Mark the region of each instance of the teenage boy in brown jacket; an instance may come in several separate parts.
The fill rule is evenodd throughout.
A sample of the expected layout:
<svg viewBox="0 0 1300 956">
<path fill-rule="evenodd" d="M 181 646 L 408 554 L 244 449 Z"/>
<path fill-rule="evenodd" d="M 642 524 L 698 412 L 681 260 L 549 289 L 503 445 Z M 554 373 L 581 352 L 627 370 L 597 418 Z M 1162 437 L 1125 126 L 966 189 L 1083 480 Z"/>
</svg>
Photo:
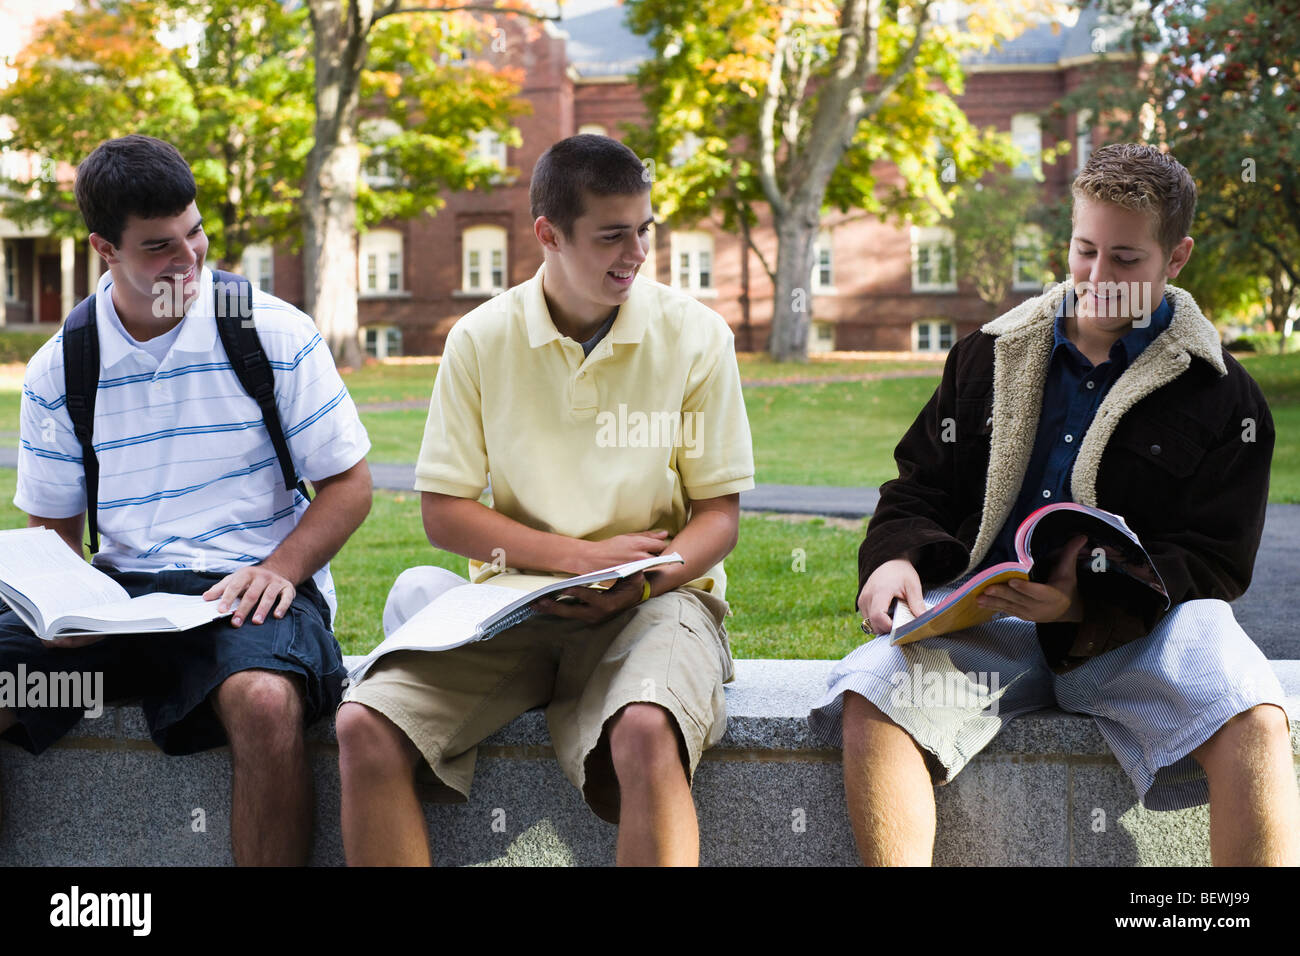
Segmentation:
<svg viewBox="0 0 1300 956">
<path fill-rule="evenodd" d="M 1211 804 L 1211 851 L 1215 863 L 1296 863 L 1300 813 L 1283 692 L 1264 656 L 1237 625 L 1227 604 L 1247 589 L 1262 531 L 1275 431 L 1260 388 L 1219 343 L 1216 331 L 1185 291 L 1166 285 L 1189 260 L 1196 187 L 1182 165 L 1151 147 L 1120 143 L 1098 149 L 1075 181 L 1069 280 L 1010 311 L 957 344 L 949 357 L 940 387 L 896 449 L 900 477 L 886 484 L 859 554 L 860 607 L 865 621 L 881 635 L 892 627 L 887 608 L 896 597 L 917 613 L 938 600 L 967 575 L 1013 556 L 1013 537 L 1020 522 L 1039 505 L 1072 500 L 1122 514 L 1143 541 L 1169 593 L 1170 606 L 1154 591 L 1115 584 L 1119 576 L 1076 573 L 1081 538 L 1069 543 L 1046 583 L 1015 581 L 989 588 L 979 603 L 1006 615 L 983 626 L 898 647 L 872 640 L 838 664 L 809 719 L 816 733 L 844 748 L 846 794 L 860 855 L 866 864 L 929 863 L 936 831 L 932 783 L 946 783 L 1016 715 L 1051 706 L 1091 714 L 1149 810 Z M 950 696 L 938 707 L 915 697 L 917 670 L 940 673 Z"/>
</svg>

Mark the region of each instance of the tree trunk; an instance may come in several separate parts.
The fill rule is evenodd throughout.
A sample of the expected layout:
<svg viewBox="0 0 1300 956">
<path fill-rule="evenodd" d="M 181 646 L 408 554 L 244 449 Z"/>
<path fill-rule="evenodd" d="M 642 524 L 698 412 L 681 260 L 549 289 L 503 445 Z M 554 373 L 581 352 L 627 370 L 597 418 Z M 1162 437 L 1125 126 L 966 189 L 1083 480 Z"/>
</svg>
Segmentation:
<svg viewBox="0 0 1300 956">
<path fill-rule="evenodd" d="M 753 351 L 751 316 L 751 303 L 749 265 L 750 249 L 750 230 L 748 222 L 745 216 L 745 209 L 740 209 L 739 214 L 742 233 L 741 252 L 741 292 L 740 296 L 741 314 L 741 326 L 744 333 L 744 346 L 743 351 L 749 352 Z"/>
<path fill-rule="evenodd" d="M 777 219 L 778 251 L 769 354 L 774 361 L 807 361 L 807 347 L 812 308 L 811 277 L 813 253 L 818 227 L 817 208 L 791 207 L 787 214 Z"/>
<path fill-rule="evenodd" d="M 359 99 L 359 74 L 366 55 L 366 37 L 373 19 L 373 4 L 364 0 L 352 0 L 355 10 L 336 0 L 311 0 L 309 5 L 314 35 L 315 59 L 315 139 L 308 158 L 304 198 L 305 207 L 304 268 L 305 311 L 312 316 L 340 368 L 361 365 L 358 331 L 357 292 L 356 205 L 361 156 L 356 138 Z"/>
</svg>

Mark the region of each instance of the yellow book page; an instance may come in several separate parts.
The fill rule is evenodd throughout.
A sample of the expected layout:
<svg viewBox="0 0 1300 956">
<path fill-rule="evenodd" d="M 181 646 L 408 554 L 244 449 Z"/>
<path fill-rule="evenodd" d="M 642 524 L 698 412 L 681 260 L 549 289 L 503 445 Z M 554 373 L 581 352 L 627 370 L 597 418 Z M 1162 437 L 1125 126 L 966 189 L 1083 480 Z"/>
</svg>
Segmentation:
<svg viewBox="0 0 1300 956">
<path fill-rule="evenodd" d="M 1011 568 L 992 576 L 931 620 L 902 636 L 891 641 L 891 645 L 900 645 L 957 631 L 987 622 L 995 616 L 997 612 L 979 606 L 976 601 L 987 587 L 1014 579 L 1028 580 L 1029 576 L 1024 570 Z"/>
</svg>

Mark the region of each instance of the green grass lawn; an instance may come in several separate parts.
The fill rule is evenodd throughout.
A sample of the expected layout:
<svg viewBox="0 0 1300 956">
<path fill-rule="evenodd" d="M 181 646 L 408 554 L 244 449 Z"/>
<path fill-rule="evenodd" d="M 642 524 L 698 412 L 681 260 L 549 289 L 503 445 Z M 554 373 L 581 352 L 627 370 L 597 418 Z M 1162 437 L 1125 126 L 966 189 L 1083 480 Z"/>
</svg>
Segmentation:
<svg viewBox="0 0 1300 956">
<path fill-rule="evenodd" d="M 856 552 L 864 525 L 832 527 L 823 518 L 796 523 L 780 517 L 743 516 L 739 545 L 726 564 L 731 583 L 728 594 L 734 615 L 727 622 L 736 657 L 839 658 L 862 641 L 853 607 L 856 588 Z M 383 605 L 389 588 L 402 570 L 415 565 L 434 564 L 464 575 L 467 563 L 463 557 L 433 549 L 426 541 L 420 521 L 418 494 L 378 491 L 370 516 L 331 564 L 340 600 L 335 632 L 346 654 L 363 654 L 380 642 Z M 16 472 L 0 468 L 0 529 L 25 526 L 25 516 L 12 506 Z"/>
</svg>

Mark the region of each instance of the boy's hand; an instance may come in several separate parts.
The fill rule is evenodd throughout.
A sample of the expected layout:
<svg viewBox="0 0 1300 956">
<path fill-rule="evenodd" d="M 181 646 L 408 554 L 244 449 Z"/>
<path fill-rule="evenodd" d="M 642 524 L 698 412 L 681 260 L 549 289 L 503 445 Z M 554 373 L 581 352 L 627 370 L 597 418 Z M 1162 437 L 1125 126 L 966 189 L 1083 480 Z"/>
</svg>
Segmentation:
<svg viewBox="0 0 1300 956">
<path fill-rule="evenodd" d="M 277 619 L 283 618 L 296 596 L 296 589 L 293 583 L 264 564 L 260 564 L 241 569 L 228 575 L 203 593 L 204 600 L 220 600 L 219 611 L 233 610 L 231 624 L 238 629 L 249 616 L 254 624 L 263 624 L 269 612 Z"/>
<path fill-rule="evenodd" d="M 645 572 L 639 572 L 629 577 L 620 580 L 613 586 L 605 590 L 582 586 L 569 588 L 539 600 L 535 606 L 539 613 L 584 621 L 590 624 L 598 624 L 642 602 L 645 589 Z M 555 599 L 559 595 L 566 595 L 574 600 L 559 601 Z"/>
<path fill-rule="evenodd" d="M 914 615 L 918 616 L 926 610 L 918 573 L 910 561 L 903 559 L 895 559 L 880 565 L 867 579 L 859 596 L 858 607 L 862 615 L 876 634 L 886 634 L 892 629 L 892 621 L 888 613 L 889 607 L 894 598 L 905 600 Z"/>
<path fill-rule="evenodd" d="M 664 551 L 669 542 L 668 531 L 652 530 L 643 532 L 625 534 L 601 541 L 581 541 L 580 561 L 582 565 L 575 573 L 579 574 L 657 556 Z"/>
<path fill-rule="evenodd" d="M 1039 583 L 1022 580 L 1014 580 L 987 588 L 976 601 L 980 607 L 1001 611 L 1015 617 L 1036 623 L 1075 622 L 1082 620 L 1082 610 L 1077 583 L 1077 555 L 1087 541 L 1086 536 L 1077 536 L 1066 545 L 1047 582 Z"/>
</svg>

